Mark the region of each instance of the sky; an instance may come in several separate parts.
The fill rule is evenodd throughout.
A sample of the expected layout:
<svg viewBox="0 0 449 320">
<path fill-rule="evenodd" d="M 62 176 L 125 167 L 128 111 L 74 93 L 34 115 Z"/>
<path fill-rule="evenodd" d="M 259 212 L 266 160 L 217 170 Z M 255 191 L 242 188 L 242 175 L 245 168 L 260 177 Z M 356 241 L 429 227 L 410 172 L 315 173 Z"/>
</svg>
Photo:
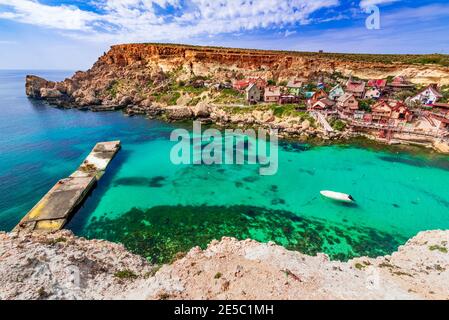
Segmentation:
<svg viewBox="0 0 449 320">
<path fill-rule="evenodd" d="M 449 54 L 449 0 L 430 1 L 398 0 L 221 0 L 62 0 L 0 0 L 0 69 L 46 69 L 87 70 L 112 44 L 143 42 L 163 42 L 250 48 L 307 51 L 370 53 L 440 53 Z M 380 21 L 378 28 L 367 28 L 367 22 Z"/>
</svg>

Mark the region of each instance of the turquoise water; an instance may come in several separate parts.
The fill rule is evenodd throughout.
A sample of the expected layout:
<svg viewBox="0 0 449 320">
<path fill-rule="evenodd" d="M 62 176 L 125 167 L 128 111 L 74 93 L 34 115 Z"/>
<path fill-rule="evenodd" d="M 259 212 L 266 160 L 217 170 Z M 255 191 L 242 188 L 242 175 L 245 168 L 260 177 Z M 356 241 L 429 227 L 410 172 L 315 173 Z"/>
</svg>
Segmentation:
<svg viewBox="0 0 449 320">
<path fill-rule="evenodd" d="M 391 252 L 407 239 L 422 230 L 449 228 L 449 162 L 447 157 L 429 154 L 413 155 L 407 152 L 384 152 L 353 146 L 312 147 L 298 143 L 282 142 L 279 151 L 279 170 L 275 176 L 259 176 L 257 166 L 224 165 L 214 166 L 172 165 L 168 156 L 173 143 L 169 141 L 170 132 L 177 126 L 138 117 L 127 118 L 120 113 L 96 113 L 52 108 L 41 102 L 31 101 L 24 96 L 23 80 L 26 72 L 0 71 L 0 229 L 9 231 L 57 180 L 70 174 L 79 164 L 98 140 L 122 139 L 123 148 L 112 163 L 103 179 L 68 226 L 79 235 L 102 238 L 122 242 L 132 250 L 158 262 L 167 262 L 177 251 L 184 251 L 197 244 L 204 245 L 212 239 L 227 235 L 264 241 L 272 240 L 290 248 L 313 254 L 319 251 L 327 252 L 334 258 L 344 259 L 365 254 L 373 256 Z M 336 190 L 352 194 L 357 199 L 357 206 L 346 206 L 328 201 L 318 195 L 322 189 Z M 38 75 L 60 80 L 71 72 L 41 72 Z"/>
</svg>

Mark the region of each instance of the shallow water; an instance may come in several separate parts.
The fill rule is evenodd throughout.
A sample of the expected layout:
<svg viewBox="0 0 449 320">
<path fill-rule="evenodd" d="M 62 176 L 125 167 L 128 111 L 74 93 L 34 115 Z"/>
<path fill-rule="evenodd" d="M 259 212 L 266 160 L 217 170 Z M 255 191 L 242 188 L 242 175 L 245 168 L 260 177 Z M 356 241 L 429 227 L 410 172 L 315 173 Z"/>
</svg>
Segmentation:
<svg viewBox="0 0 449 320">
<path fill-rule="evenodd" d="M 373 256 L 390 253 L 407 239 L 422 230 L 449 228 L 449 160 L 442 156 L 379 151 L 352 146 L 313 147 L 303 144 L 283 141 L 280 145 L 278 174 L 271 176 L 260 176 L 256 165 L 176 166 L 170 163 L 169 154 L 174 143 L 169 141 L 170 132 L 177 126 L 138 117 L 127 118 L 120 113 L 95 113 L 49 107 L 42 102 L 30 101 L 24 95 L 24 75 L 32 72 L 0 71 L 0 230 L 10 230 L 20 219 L 56 181 L 74 171 L 97 141 L 121 139 L 123 147 L 111 164 L 102 180 L 68 226 L 79 235 L 103 238 L 124 243 L 128 248 L 156 262 L 167 262 L 177 251 L 184 251 L 197 244 L 203 246 L 212 239 L 224 236 L 233 236 L 243 239 L 248 237 L 261 241 L 274 241 L 289 248 L 312 254 L 322 251 L 337 259 L 347 259 L 354 256 L 367 255 Z M 346 206 L 320 198 L 319 191 L 324 189 L 335 190 L 352 194 L 357 201 L 357 206 Z M 36 74 L 60 80 L 71 72 L 41 72 Z"/>
</svg>

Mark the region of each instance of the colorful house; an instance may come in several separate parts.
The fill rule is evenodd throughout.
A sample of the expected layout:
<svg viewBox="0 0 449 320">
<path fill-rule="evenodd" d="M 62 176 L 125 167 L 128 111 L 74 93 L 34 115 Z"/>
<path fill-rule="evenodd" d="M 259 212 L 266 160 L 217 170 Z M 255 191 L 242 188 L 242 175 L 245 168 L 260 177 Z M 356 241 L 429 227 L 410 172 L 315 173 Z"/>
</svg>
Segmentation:
<svg viewBox="0 0 449 320">
<path fill-rule="evenodd" d="M 340 84 L 338 84 L 330 90 L 329 95 L 329 99 L 334 100 L 334 101 L 343 96 L 345 92 Z"/>
<path fill-rule="evenodd" d="M 281 94 L 281 95 L 279 98 L 279 103 L 282 104 L 295 104 L 300 102 L 300 97 L 295 95 L 287 95 Z"/>
<path fill-rule="evenodd" d="M 378 99 L 380 98 L 382 94 L 380 90 L 376 87 L 371 87 L 373 88 L 369 88 L 365 93 L 364 99 Z"/>
<path fill-rule="evenodd" d="M 376 123 L 383 124 L 388 124 L 391 118 L 392 110 L 392 108 L 384 101 L 382 101 L 372 106 L 374 107 L 371 108 L 372 112 L 372 121 Z"/>
<path fill-rule="evenodd" d="M 264 100 L 265 102 L 269 102 L 278 103 L 280 99 L 281 93 L 280 87 L 273 86 L 265 88 L 264 95 Z"/>
<path fill-rule="evenodd" d="M 251 83 L 246 89 L 246 98 L 249 103 L 256 103 L 260 101 L 261 102 L 263 89 L 259 87 L 256 83 Z"/>
<path fill-rule="evenodd" d="M 432 105 L 438 101 L 439 99 L 443 98 L 443 96 L 439 91 L 436 85 L 431 85 L 418 94 L 416 96 L 412 97 L 410 101 L 415 102 L 419 102 L 425 105 Z"/>
<path fill-rule="evenodd" d="M 340 97 L 337 101 L 337 110 L 342 114 L 345 116 L 350 117 L 353 115 L 356 110 L 358 110 L 359 104 L 357 100 L 353 94 L 349 93 L 345 93 L 344 95 Z"/>
<path fill-rule="evenodd" d="M 335 101 L 332 100 L 328 98 L 322 98 L 314 104 L 313 103 L 312 109 L 317 110 L 325 110 L 330 109 L 335 105 Z"/>
<path fill-rule="evenodd" d="M 433 107 L 437 109 L 432 110 L 431 116 L 437 128 L 441 130 L 449 130 L 449 104 L 447 103 L 435 103 Z"/>
<path fill-rule="evenodd" d="M 321 90 L 316 91 L 309 100 L 309 105 L 311 106 L 315 104 L 315 103 L 321 99 L 329 97 L 328 96 L 328 95 L 324 90 L 320 89 Z"/>
<path fill-rule="evenodd" d="M 293 78 L 288 82 L 286 86 L 289 92 L 290 93 L 297 96 L 301 95 L 303 91 L 303 86 L 307 83 L 307 79 L 303 78 Z"/>
<path fill-rule="evenodd" d="M 388 86 L 394 91 L 399 91 L 404 90 L 411 89 L 415 86 L 404 78 L 406 77 L 400 76 L 396 76 Z"/>
<path fill-rule="evenodd" d="M 372 110 L 372 118 L 373 122 L 384 124 L 399 125 L 397 124 L 406 123 L 412 121 L 413 117 L 413 113 L 403 102 L 395 100 L 382 100 L 373 105 Z"/>
<path fill-rule="evenodd" d="M 391 116 L 393 120 L 395 120 L 396 124 L 403 123 L 411 122 L 413 118 L 414 114 L 413 113 L 405 104 L 401 102 L 397 102 L 396 105 L 392 106 L 392 112 Z"/>
<path fill-rule="evenodd" d="M 346 92 L 355 96 L 353 97 L 359 98 L 363 98 L 363 97 L 365 93 L 365 89 L 366 83 L 363 81 L 356 81 L 351 79 L 350 78 L 346 84 Z"/>
<path fill-rule="evenodd" d="M 240 80 L 236 80 L 233 84 L 233 88 L 236 90 L 241 91 L 245 90 L 249 85 L 255 83 L 258 87 L 263 89 L 264 88 L 267 86 L 267 81 L 259 77 L 257 78 L 252 78 Z"/>
</svg>

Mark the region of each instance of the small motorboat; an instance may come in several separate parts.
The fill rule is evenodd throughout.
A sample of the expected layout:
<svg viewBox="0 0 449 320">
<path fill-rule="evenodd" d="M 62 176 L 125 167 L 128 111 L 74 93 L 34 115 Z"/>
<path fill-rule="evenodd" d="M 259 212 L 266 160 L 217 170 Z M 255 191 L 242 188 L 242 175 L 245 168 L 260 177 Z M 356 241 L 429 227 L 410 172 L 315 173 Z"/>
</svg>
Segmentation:
<svg viewBox="0 0 449 320">
<path fill-rule="evenodd" d="M 355 201 L 355 199 L 350 195 L 342 193 L 331 191 L 320 191 L 320 193 L 322 196 L 336 201 L 348 203 L 354 203 Z"/>
</svg>

